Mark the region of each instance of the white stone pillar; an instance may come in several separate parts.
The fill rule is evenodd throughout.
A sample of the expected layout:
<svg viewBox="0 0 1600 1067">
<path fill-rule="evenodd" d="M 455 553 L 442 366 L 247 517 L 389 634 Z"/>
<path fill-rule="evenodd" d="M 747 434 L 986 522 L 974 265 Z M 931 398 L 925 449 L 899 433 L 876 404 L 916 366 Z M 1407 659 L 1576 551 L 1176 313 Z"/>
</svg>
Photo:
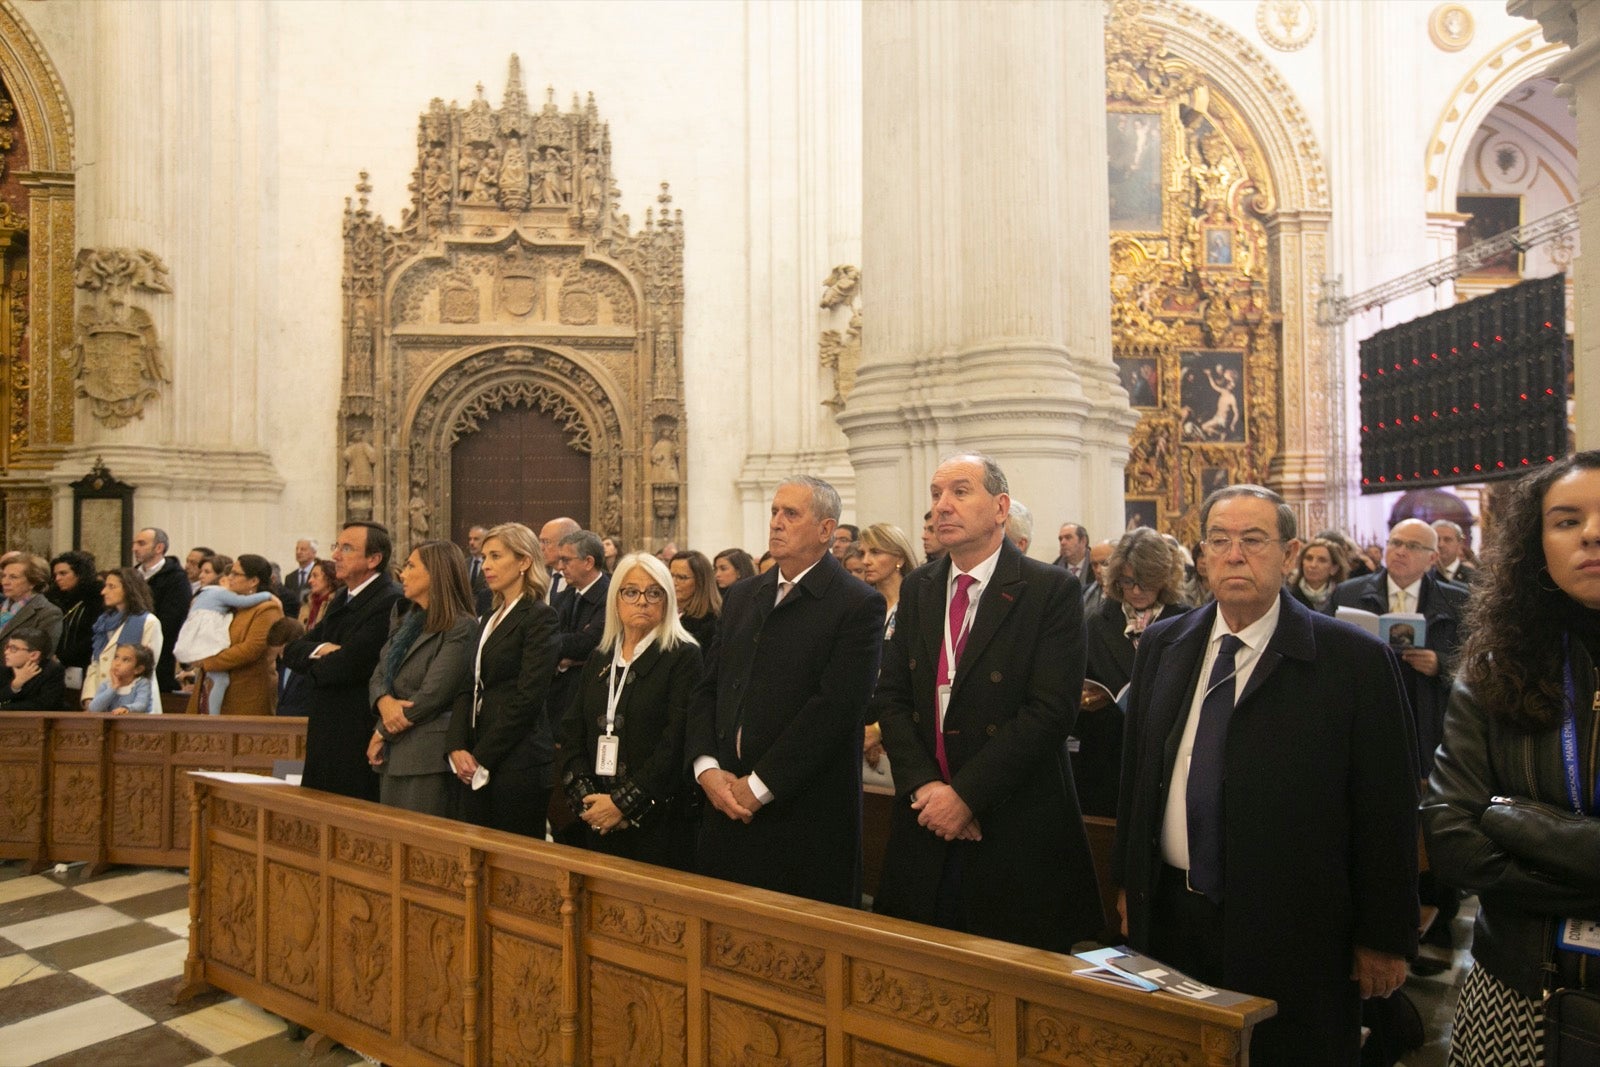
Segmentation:
<svg viewBox="0 0 1600 1067">
<path fill-rule="evenodd" d="M 1053 529 L 1064 520 L 1083 522 L 1095 537 L 1123 528 L 1123 471 L 1134 418 L 1110 359 L 1109 220 L 1105 142 L 1103 15 L 1097 4 L 934 3 L 882 0 L 864 6 L 864 348 L 859 383 L 838 419 L 849 439 L 860 511 L 919 531 L 931 474 L 941 455 L 964 447 L 989 452 L 1006 468 L 1014 496 L 1030 505 L 1037 519 L 1034 556 L 1054 557 Z"/>
<path fill-rule="evenodd" d="M 133 291 L 130 302 L 151 315 L 170 379 L 140 417 L 114 428 L 93 416 L 87 401 L 77 401 L 75 444 L 54 471 L 58 516 L 71 498 L 66 486 L 100 456 L 114 475 L 136 486 L 135 523 L 161 525 L 172 534 L 174 551 L 200 540 L 227 544 L 236 551 L 269 551 L 261 536 L 284 485 L 263 448 L 263 396 L 270 387 L 270 354 L 261 350 L 267 331 L 258 314 L 273 282 L 260 271 L 273 208 L 262 145 L 277 136 L 268 71 L 273 53 L 270 8 L 256 0 L 225 4 L 130 1 L 84 7 L 83 38 L 87 67 L 96 71 L 78 98 L 79 146 L 77 239 L 79 247 L 147 249 L 167 265 L 172 292 L 168 294 Z M 71 539 L 70 523 L 57 525 L 56 540 L 64 547 Z"/>
<path fill-rule="evenodd" d="M 1545 72 L 1561 80 L 1560 94 L 1570 96 L 1577 125 L 1579 232 L 1600 234 L 1600 4 L 1567 0 L 1509 0 L 1508 13 L 1539 21 L 1546 41 L 1568 44 L 1570 52 L 1555 61 Z M 1573 266 L 1577 326 L 1574 357 L 1575 389 L 1572 401 L 1578 450 L 1600 448 L 1600 264 L 1581 247 Z"/>
</svg>

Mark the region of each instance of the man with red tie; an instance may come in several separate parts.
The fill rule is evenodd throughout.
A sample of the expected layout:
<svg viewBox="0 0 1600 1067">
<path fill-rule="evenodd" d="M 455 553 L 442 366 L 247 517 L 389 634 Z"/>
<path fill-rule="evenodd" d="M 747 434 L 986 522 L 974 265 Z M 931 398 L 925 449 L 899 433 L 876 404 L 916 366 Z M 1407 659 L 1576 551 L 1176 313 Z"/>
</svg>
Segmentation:
<svg viewBox="0 0 1600 1067">
<path fill-rule="evenodd" d="M 1064 745 L 1077 711 L 1086 661 L 1079 580 L 1064 569 L 1026 558 L 1004 534 L 1011 500 L 1004 473 L 990 457 L 967 453 L 945 459 L 932 477 L 932 522 L 946 557 L 920 567 L 904 580 L 895 634 L 888 646 L 871 714 L 880 722 L 899 794 L 874 910 L 889 915 L 1057 951 L 1099 933 L 1105 921 Z"/>
</svg>

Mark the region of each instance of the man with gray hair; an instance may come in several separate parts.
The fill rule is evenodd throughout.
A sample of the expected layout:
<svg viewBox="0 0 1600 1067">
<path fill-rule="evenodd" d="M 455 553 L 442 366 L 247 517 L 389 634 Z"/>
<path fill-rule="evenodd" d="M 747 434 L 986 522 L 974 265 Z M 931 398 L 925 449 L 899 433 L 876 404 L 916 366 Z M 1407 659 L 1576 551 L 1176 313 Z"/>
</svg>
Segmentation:
<svg viewBox="0 0 1600 1067">
<path fill-rule="evenodd" d="M 1430 523 L 1437 537 L 1437 560 L 1430 573 L 1439 581 L 1449 581 L 1469 587 L 1477 578 L 1477 568 L 1465 559 L 1466 537 L 1461 527 L 1453 521 L 1442 519 Z"/>
<path fill-rule="evenodd" d="M 1014 542 L 1024 555 L 1027 555 L 1034 527 L 1034 520 L 1030 509 L 1020 501 L 1012 499 L 1010 503 L 1010 509 L 1006 524 L 1006 535 Z"/>
<path fill-rule="evenodd" d="M 690 703 L 685 751 L 708 802 L 701 819 L 696 870 L 703 874 L 847 906 L 859 906 L 861 871 L 861 741 L 866 708 L 877 678 L 886 604 L 881 594 L 851 577 L 829 550 L 842 508 L 837 492 L 821 478 L 798 476 L 777 487 L 770 510 L 769 549 L 775 568 L 729 588 L 706 671 Z"/>
<path fill-rule="evenodd" d="M 560 635 L 557 671 L 546 699 L 551 728 L 557 727 L 579 688 L 581 667 L 598 645 L 605 626 L 605 607 L 610 580 L 603 568 L 604 549 L 599 536 L 591 531 L 577 530 L 561 537 L 557 545 L 556 564 L 565 578 L 567 587 L 555 602 Z"/>
</svg>

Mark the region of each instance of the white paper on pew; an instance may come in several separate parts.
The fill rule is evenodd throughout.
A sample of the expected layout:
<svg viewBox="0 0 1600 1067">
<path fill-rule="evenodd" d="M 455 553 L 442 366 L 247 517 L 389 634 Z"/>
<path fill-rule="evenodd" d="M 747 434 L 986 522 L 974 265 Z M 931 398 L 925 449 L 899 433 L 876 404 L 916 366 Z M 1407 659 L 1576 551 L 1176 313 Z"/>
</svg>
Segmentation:
<svg viewBox="0 0 1600 1067">
<path fill-rule="evenodd" d="M 269 776 L 244 772 L 204 771 L 195 771 L 199 776 L 223 782 L 241 784 L 290 784 L 282 779 Z"/>
</svg>

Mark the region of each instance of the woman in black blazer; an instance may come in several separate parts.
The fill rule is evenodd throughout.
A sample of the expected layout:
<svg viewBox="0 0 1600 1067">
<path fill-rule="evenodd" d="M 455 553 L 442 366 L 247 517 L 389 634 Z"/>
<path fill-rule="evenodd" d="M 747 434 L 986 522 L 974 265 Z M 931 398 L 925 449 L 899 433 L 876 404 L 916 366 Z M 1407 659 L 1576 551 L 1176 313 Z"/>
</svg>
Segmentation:
<svg viewBox="0 0 1600 1067">
<path fill-rule="evenodd" d="M 708 654 L 715 638 L 721 607 L 721 591 L 715 581 L 713 564 L 702 552 L 691 550 L 677 553 L 669 564 L 675 598 L 678 604 L 683 627 L 698 643 L 702 657 Z"/>
<path fill-rule="evenodd" d="M 483 826 L 543 839 L 552 780 L 553 741 L 550 719 L 545 710 L 546 695 L 559 653 L 557 615 L 544 599 L 550 582 L 536 534 L 521 523 L 507 523 L 492 528 L 484 538 L 482 574 L 493 596 L 491 611 L 483 619 L 473 651 L 473 700 L 468 714 L 453 718 L 447 741 L 450 764 L 463 787 L 462 819 Z"/>
<path fill-rule="evenodd" d="M 672 578 L 666 566 L 652 556 L 638 552 L 621 560 L 608 590 L 606 628 L 599 646 L 582 668 L 580 691 L 560 726 L 562 778 L 568 801 L 586 826 L 586 847 L 610 854 L 684 870 L 691 866 L 694 823 L 688 805 L 695 791 L 685 769 L 684 734 L 688 703 L 703 671 L 700 649 L 679 620 Z"/>
</svg>

